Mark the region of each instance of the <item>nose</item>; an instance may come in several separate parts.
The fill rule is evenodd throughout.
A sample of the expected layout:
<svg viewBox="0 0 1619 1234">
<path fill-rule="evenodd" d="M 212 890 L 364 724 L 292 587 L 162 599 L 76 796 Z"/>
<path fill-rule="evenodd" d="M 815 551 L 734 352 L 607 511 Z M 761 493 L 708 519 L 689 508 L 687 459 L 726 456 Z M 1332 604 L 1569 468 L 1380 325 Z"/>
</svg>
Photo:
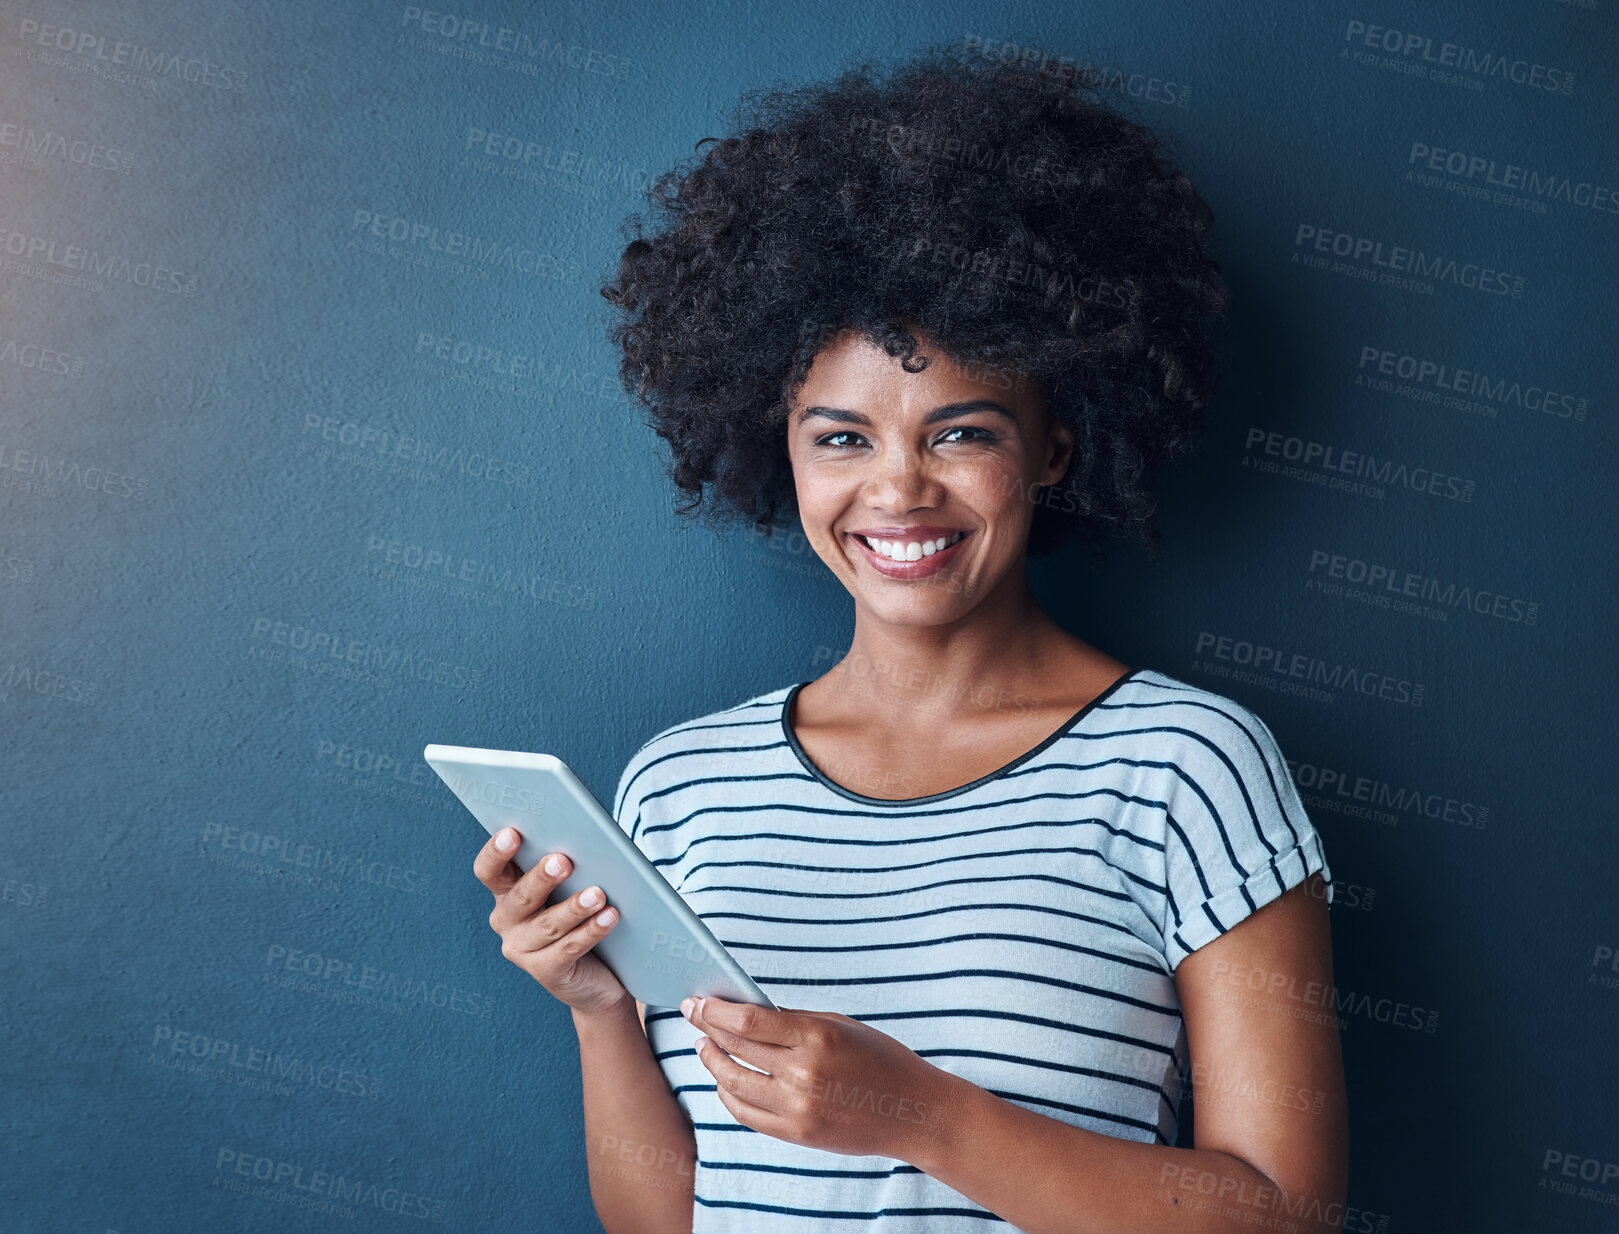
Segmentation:
<svg viewBox="0 0 1619 1234">
<path fill-rule="evenodd" d="M 899 447 L 882 451 L 874 461 L 867 494 L 869 502 L 880 508 L 903 511 L 936 503 L 940 486 L 925 454 L 910 448 Z"/>
</svg>

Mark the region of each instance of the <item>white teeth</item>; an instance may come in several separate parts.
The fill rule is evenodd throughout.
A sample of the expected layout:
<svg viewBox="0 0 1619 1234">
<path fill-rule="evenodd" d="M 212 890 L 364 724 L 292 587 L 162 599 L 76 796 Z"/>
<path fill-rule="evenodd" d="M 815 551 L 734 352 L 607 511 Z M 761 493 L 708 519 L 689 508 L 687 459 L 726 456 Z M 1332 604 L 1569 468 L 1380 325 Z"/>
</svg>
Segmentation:
<svg viewBox="0 0 1619 1234">
<path fill-rule="evenodd" d="M 920 542 L 905 542 L 862 538 L 865 543 L 875 551 L 894 560 L 905 561 L 914 561 L 941 551 L 960 540 L 964 533 L 956 532 L 936 539 Z"/>
</svg>

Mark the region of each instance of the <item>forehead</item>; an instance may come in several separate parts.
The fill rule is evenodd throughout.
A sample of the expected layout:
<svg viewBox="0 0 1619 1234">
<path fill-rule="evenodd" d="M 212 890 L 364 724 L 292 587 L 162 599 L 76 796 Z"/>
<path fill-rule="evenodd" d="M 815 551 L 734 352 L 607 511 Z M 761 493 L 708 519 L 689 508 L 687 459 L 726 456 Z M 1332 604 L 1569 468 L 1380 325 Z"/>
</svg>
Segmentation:
<svg viewBox="0 0 1619 1234">
<path fill-rule="evenodd" d="M 878 344 L 856 329 L 847 330 L 833 337 L 815 357 L 792 402 L 799 407 L 836 400 L 844 406 L 863 398 L 934 404 L 976 397 L 992 397 L 1010 407 L 1022 402 L 1017 393 L 1027 383 L 1010 381 L 1000 372 L 958 362 L 924 334 L 911 328 L 918 345 L 914 356 L 927 359 L 926 367 L 916 372 L 907 372 L 898 357 L 891 356 Z"/>
</svg>

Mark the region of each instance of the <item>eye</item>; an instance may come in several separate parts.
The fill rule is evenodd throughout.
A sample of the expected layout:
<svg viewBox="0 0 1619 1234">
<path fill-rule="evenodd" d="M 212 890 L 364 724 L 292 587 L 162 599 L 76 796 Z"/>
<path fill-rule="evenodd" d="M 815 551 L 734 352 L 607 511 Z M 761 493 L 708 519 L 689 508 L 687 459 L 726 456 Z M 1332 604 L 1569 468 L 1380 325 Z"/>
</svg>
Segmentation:
<svg viewBox="0 0 1619 1234">
<path fill-rule="evenodd" d="M 951 434 L 960 432 L 977 434 L 979 436 L 962 439 L 967 441 L 976 440 L 993 440 L 995 435 L 991 431 L 977 426 L 961 425 L 945 431 L 940 438 L 941 442 L 945 441 Z"/>
<path fill-rule="evenodd" d="M 995 440 L 996 436 L 992 431 L 978 426 L 958 425 L 944 431 L 939 437 L 938 442 L 953 444 L 964 441 L 987 440 Z M 864 440 L 861 435 L 850 430 L 842 430 L 815 438 L 814 445 L 833 450 L 848 450 L 856 448 Z M 965 438 L 952 439 L 952 434 L 971 434 Z"/>
<path fill-rule="evenodd" d="M 833 449 L 846 449 L 851 447 L 844 445 L 837 445 L 829 444 L 840 438 L 858 438 L 859 435 L 851 431 L 845 430 L 825 435 L 816 439 L 815 444 L 819 446 L 827 446 Z"/>
</svg>

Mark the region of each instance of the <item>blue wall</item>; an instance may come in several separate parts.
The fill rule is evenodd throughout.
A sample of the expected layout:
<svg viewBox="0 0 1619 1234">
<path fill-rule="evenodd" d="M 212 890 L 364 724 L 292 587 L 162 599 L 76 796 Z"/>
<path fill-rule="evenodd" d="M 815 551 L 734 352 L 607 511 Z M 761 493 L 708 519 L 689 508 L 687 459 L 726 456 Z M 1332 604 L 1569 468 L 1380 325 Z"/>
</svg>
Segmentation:
<svg viewBox="0 0 1619 1234">
<path fill-rule="evenodd" d="M 1236 301 L 1209 447 L 1165 480 L 1161 565 L 1122 549 L 1098 576 L 1073 556 L 1036 565 L 1037 587 L 1061 621 L 1108 652 L 1240 699 L 1272 725 L 1325 840 L 1340 896 L 1332 911 L 1353 1133 L 1350 1230 L 1600 1230 L 1619 1222 L 1619 1136 L 1612 1105 L 1619 995 L 1614 726 L 1616 129 L 1619 17 L 1611 0 L 1460 5 L 1091 3 L 800 6 L 470 3 L 428 20 L 406 4 L 36 2 L 0 4 L 0 878 L 4 1225 L 34 1231 L 214 1230 L 597 1229 L 585 1182 L 576 1049 L 567 1010 L 501 958 L 470 863 L 484 835 L 417 757 L 427 741 L 559 751 L 604 796 L 637 744 L 662 726 L 825 671 L 851 633 L 848 597 L 804 548 L 680 525 L 654 437 L 618 387 L 598 289 L 647 180 L 717 132 L 744 87 L 829 76 L 858 56 L 897 57 L 924 40 L 980 38 L 1117 69 L 1209 198 Z M 227 1187 L 236 1163 L 375 1182 L 347 1216 Z M 522 39 L 508 55 L 451 33 L 467 21 Z"/>
</svg>

